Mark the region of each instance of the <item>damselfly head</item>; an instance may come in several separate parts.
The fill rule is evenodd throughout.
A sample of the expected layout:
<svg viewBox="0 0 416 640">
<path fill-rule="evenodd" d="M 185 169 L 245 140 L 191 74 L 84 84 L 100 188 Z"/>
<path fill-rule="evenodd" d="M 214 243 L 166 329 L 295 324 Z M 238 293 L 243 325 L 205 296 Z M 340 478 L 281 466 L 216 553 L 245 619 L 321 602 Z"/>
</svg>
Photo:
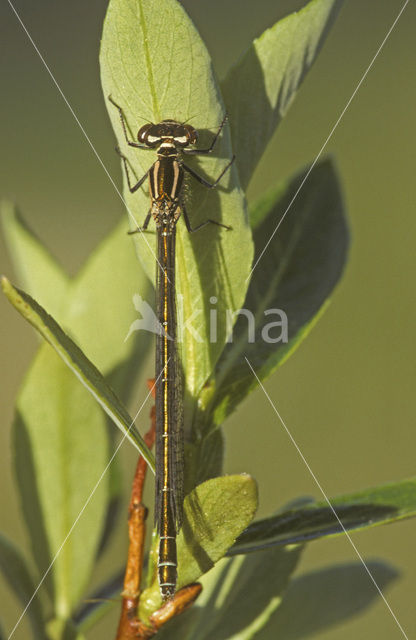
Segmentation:
<svg viewBox="0 0 416 640">
<path fill-rule="evenodd" d="M 152 148 L 160 146 L 164 142 L 169 141 L 176 146 L 182 148 L 197 142 L 198 137 L 197 132 L 191 125 L 179 123 L 173 120 L 168 119 L 156 124 L 147 124 L 140 128 L 138 135 L 138 141 Z"/>
</svg>

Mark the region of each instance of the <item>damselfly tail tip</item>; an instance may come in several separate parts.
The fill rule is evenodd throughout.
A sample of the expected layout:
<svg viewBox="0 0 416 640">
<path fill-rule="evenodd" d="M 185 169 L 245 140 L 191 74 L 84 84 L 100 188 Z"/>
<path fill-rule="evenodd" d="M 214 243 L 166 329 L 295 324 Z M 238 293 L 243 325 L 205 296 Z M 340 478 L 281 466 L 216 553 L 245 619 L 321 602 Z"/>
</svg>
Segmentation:
<svg viewBox="0 0 416 640">
<path fill-rule="evenodd" d="M 168 583 L 170 584 L 160 584 L 160 592 L 162 599 L 163 602 L 165 603 L 171 600 L 172 600 L 175 595 L 176 591 L 176 585 L 172 584 Z"/>
</svg>

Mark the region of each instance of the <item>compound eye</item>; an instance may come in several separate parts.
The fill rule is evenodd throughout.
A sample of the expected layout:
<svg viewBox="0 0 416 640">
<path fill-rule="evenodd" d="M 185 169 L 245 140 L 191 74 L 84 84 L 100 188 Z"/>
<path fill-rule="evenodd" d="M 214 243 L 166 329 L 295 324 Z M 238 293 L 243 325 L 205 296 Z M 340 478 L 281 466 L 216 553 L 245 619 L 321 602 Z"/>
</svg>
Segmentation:
<svg viewBox="0 0 416 640">
<path fill-rule="evenodd" d="M 144 144 L 148 146 L 155 146 L 159 140 L 158 136 L 151 135 L 151 129 L 155 126 L 150 123 L 141 127 L 138 133 L 137 137 L 139 142 Z"/>
<path fill-rule="evenodd" d="M 196 130 L 195 129 L 195 128 L 190 125 L 184 124 L 184 128 L 186 131 L 188 140 L 188 144 L 194 144 L 196 143 L 198 139 L 198 135 Z"/>
</svg>

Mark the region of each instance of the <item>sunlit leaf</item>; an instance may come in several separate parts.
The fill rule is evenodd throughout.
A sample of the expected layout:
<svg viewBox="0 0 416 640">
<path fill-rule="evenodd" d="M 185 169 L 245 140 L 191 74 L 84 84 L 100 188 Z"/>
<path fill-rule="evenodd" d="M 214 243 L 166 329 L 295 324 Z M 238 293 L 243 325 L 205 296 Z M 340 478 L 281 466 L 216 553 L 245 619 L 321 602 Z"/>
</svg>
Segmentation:
<svg viewBox="0 0 416 640">
<path fill-rule="evenodd" d="M 240 537 L 229 553 L 231 555 L 249 552 L 275 545 L 285 545 L 337 535 L 342 535 L 344 531 L 332 510 L 326 502 L 321 501 L 304 507 L 282 512 L 277 515 L 254 522 L 248 528 Z M 368 489 L 352 494 L 331 498 L 331 504 L 346 531 L 368 528 L 416 516 L 416 478 Z"/>
<path fill-rule="evenodd" d="M 280 121 L 286 113 L 305 75 L 315 59 L 342 4 L 342 0 L 312 0 L 301 10 L 291 14 L 279 21 L 255 40 L 245 54 L 229 72 L 223 84 L 223 91 L 231 123 L 233 144 L 237 159 L 241 183 L 246 189 L 255 168 Z"/>
<path fill-rule="evenodd" d="M 178 563 L 178 588 L 195 581 L 203 574 L 210 570 L 219 559 L 223 557 L 236 538 L 252 519 L 257 508 L 257 489 L 255 481 L 247 474 L 220 477 L 209 480 L 195 488 L 185 499 L 183 523 L 177 541 Z M 151 612 L 157 609 L 161 602 L 156 576 L 153 586 L 143 592 L 140 603 L 141 616 L 146 619 Z"/>
<path fill-rule="evenodd" d="M 98 370 L 86 357 L 79 348 L 63 331 L 50 315 L 32 298 L 18 289 L 13 287 L 7 279 L 3 277 L 2 282 L 3 291 L 13 305 L 26 320 L 31 323 L 42 336 L 55 350 L 60 357 L 93 396 L 113 421 L 136 447 L 146 460 L 153 470 L 154 469 L 153 456 L 135 428 L 134 423 L 123 406 Z"/>
<path fill-rule="evenodd" d="M 140 127 L 148 121 L 157 122 L 168 117 L 181 121 L 188 120 L 201 134 L 199 148 L 207 147 L 224 114 L 209 55 L 195 28 L 179 3 L 174 0 L 110 0 L 105 21 L 100 56 L 103 90 L 108 110 L 121 150 L 128 158 L 137 178 L 141 178 L 156 159 L 154 152 L 129 148 L 124 137 L 118 111 L 108 99 L 110 95 L 115 102 L 122 107 L 132 140 Z M 181 219 L 178 223 L 176 259 L 177 270 L 178 312 L 190 328 L 183 326 L 182 360 L 186 375 L 186 386 L 189 397 L 194 399 L 210 373 L 221 351 L 226 338 L 225 322 L 218 323 L 216 339 L 210 339 L 210 309 L 213 304 L 219 317 L 224 317 L 226 309 L 235 310 L 243 304 L 252 254 L 251 234 L 246 214 L 243 195 L 238 184 L 237 172 L 233 166 L 216 190 L 208 190 L 191 179 L 186 187 L 187 207 L 193 226 L 210 217 L 233 227 L 232 233 L 211 225 L 190 237 Z M 215 179 L 232 155 L 229 130 L 226 126 L 211 157 L 189 158 L 189 164 L 209 180 Z M 131 226 L 135 228 L 142 224 L 151 204 L 145 188 L 132 195 L 126 187 L 124 191 Z M 155 233 L 135 234 L 138 253 L 149 276 L 153 279 L 155 271 Z"/>
<path fill-rule="evenodd" d="M 18 396 L 13 438 L 17 483 L 34 556 L 39 570 L 39 580 L 47 573 L 45 583 L 52 596 L 56 615 L 67 618 L 89 581 L 102 533 L 109 494 L 109 475 L 104 473 L 110 457 L 109 445 L 105 417 L 98 405 L 49 346 L 44 344 L 38 352 Z"/>
</svg>

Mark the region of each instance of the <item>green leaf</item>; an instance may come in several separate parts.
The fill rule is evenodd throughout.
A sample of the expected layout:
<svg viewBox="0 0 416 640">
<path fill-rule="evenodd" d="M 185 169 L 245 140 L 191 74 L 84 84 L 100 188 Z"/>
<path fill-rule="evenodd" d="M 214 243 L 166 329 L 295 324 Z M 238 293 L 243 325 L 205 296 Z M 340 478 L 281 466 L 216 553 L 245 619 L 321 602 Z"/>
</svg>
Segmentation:
<svg viewBox="0 0 416 640">
<path fill-rule="evenodd" d="M 226 565 L 223 575 L 217 580 L 215 589 L 211 591 L 208 602 L 198 602 L 203 607 L 197 625 L 193 630 L 193 637 L 220 640 L 232 639 L 239 640 L 250 640 L 266 625 L 270 617 L 280 604 L 289 579 L 296 567 L 301 553 L 301 547 L 297 546 L 252 555 Z"/>
<path fill-rule="evenodd" d="M 285 545 L 343 534 L 343 530 L 327 503 L 322 501 L 301 508 L 289 510 L 272 517 L 257 521 L 251 524 L 239 538 L 228 555 L 249 552 L 275 545 Z M 396 483 L 388 484 L 331 499 L 331 503 L 346 531 L 368 528 L 416 516 L 416 479 L 413 478 Z"/>
<path fill-rule="evenodd" d="M 129 148 L 123 135 L 118 111 L 108 100 L 109 94 L 122 108 L 128 125 L 130 140 L 147 120 L 157 122 L 168 117 L 183 121 L 189 119 L 200 133 L 200 148 L 207 147 L 223 117 L 224 111 L 208 53 L 195 28 L 179 3 L 173 0 L 111 0 L 105 21 L 100 56 L 103 90 L 108 110 L 121 150 L 128 158 L 137 178 L 141 178 L 156 159 L 154 153 Z M 211 225 L 190 237 L 182 221 L 178 223 L 176 258 L 177 272 L 178 314 L 192 326 L 183 327 L 182 362 L 186 374 L 187 396 L 194 399 L 210 374 L 226 339 L 225 321 L 218 322 L 216 339 L 209 340 L 210 298 L 215 297 L 217 302 L 213 303 L 220 319 L 224 318 L 226 309 L 235 310 L 243 303 L 252 256 L 251 234 L 236 170 L 233 166 L 217 189 L 211 191 L 190 179 L 186 189 L 189 215 L 194 226 L 209 217 L 233 227 L 232 233 Z M 209 180 L 218 176 L 232 154 L 229 130 L 226 126 L 211 157 L 190 158 L 188 163 Z M 149 198 L 144 188 L 132 195 L 126 187 L 124 192 L 132 228 L 141 225 L 149 209 Z M 138 253 L 149 276 L 153 278 L 155 271 L 155 233 L 134 235 Z"/>
<path fill-rule="evenodd" d="M 22 219 L 12 203 L 3 201 L 0 205 L 0 214 L 2 219 L 4 235 L 19 278 L 22 284 L 41 305 L 49 309 L 52 314 L 59 318 L 65 306 L 69 287 L 69 280 L 66 274 L 49 252 L 39 241 Z"/>
<path fill-rule="evenodd" d="M 290 584 L 280 607 L 265 628 L 256 636 L 256 640 L 275 640 L 279 638 L 286 640 L 302 640 L 326 631 L 334 626 L 345 622 L 366 610 L 377 601 L 379 595 L 362 564 L 357 563 L 327 568 L 304 575 L 296 579 Z M 383 592 L 398 578 L 398 571 L 384 562 L 369 560 L 366 564 L 377 584 Z"/>
<path fill-rule="evenodd" d="M 44 344 L 38 352 L 18 396 L 14 433 L 15 467 L 24 516 L 30 536 L 34 557 L 39 569 L 39 580 L 48 572 L 46 585 L 52 596 L 55 614 L 63 619 L 68 617 L 88 583 L 102 534 L 109 494 L 109 475 L 102 475 L 107 466 L 110 455 L 108 437 L 104 416 L 97 404 L 48 345 Z"/>
<path fill-rule="evenodd" d="M 49 253 L 29 229 L 11 203 L 2 203 L 1 209 L 4 231 L 10 254 L 25 290 L 45 308 L 68 330 L 91 360 L 105 373 L 111 371 L 134 354 L 136 368 L 142 352 L 150 344 L 150 340 L 141 340 L 138 346 L 132 336 L 126 340 L 131 325 L 137 317 L 137 311 L 134 306 L 133 296 L 139 294 L 143 305 L 147 305 L 150 297 L 150 284 L 142 269 L 138 265 L 132 240 L 128 237 L 126 223 L 120 223 L 115 228 L 93 252 L 77 276 L 71 281 Z M 96 331 L 98 317 L 100 330 Z"/>
<path fill-rule="evenodd" d="M 31 601 L 30 605 L 27 610 L 27 614 L 29 618 L 35 639 L 42 640 L 46 637 L 44 631 L 44 621 L 41 603 L 37 594 L 35 594 L 36 589 L 36 585 L 31 575 L 25 559 L 19 549 L 9 540 L 0 533 L 0 567 L 2 572 L 8 583 L 24 607 Z M 4 638 L 8 637 L 4 634 Z"/>
<path fill-rule="evenodd" d="M 224 447 L 224 437 L 221 428 L 211 432 L 207 437 L 195 442 L 185 443 L 185 494 L 189 493 L 195 486 L 209 479 L 220 476 L 223 471 Z"/>
<path fill-rule="evenodd" d="M 259 161 L 277 126 L 288 110 L 298 88 L 317 55 L 342 4 L 342 0 L 312 0 L 302 10 L 291 14 L 278 22 L 254 41 L 246 53 L 230 71 L 223 84 L 223 90 L 232 129 L 233 146 L 237 157 L 241 185 L 246 188 Z"/>
<path fill-rule="evenodd" d="M 203 574 L 210 570 L 232 545 L 236 538 L 252 519 L 257 508 L 257 489 L 255 481 L 248 474 L 225 476 L 209 480 L 195 488 L 184 500 L 184 519 L 177 541 L 178 565 L 178 589 L 197 580 Z M 150 614 L 160 606 L 161 601 L 156 577 L 153 585 L 143 592 L 140 602 L 140 619 L 146 620 Z"/>
<path fill-rule="evenodd" d="M 22 220 L 10 203 L 3 203 L 1 210 L 6 239 L 11 257 L 22 280 L 33 296 L 38 297 L 77 341 L 81 347 L 103 372 L 111 372 L 111 381 L 120 391 L 121 397 L 126 399 L 137 374 L 137 365 L 144 361 L 145 353 L 152 343 L 145 331 L 136 331 L 126 340 L 130 327 L 148 307 L 150 283 L 137 261 L 133 243 L 127 234 L 127 225 L 125 221 L 117 225 L 93 252 L 77 276 L 70 280 Z M 120 483 L 112 482 L 112 493 L 107 516 L 106 541 L 116 521 L 116 509 L 119 503 Z M 114 459 L 109 471 L 111 477 L 117 473 L 118 460 Z M 139 297 L 141 304 L 136 311 L 135 304 Z"/>
<path fill-rule="evenodd" d="M 85 640 L 85 636 L 76 629 L 75 625 L 71 621 L 58 619 L 52 619 L 48 624 L 48 637 L 51 640 Z"/>
<path fill-rule="evenodd" d="M 85 633 L 92 627 L 115 605 L 123 589 L 123 583 L 125 571 L 124 565 L 119 571 L 104 583 L 98 586 L 80 605 L 73 618 L 79 630 Z"/>
<path fill-rule="evenodd" d="M 348 233 L 338 180 L 330 159 L 326 160 L 315 167 L 298 195 L 292 210 L 288 209 L 306 174 L 306 170 L 289 182 L 285 189 L 280 186 L 269 191 L 253 208 L 253 217 L 256 223 L 255 234 L 256 259 L 260 259 L 253 271 L 245 307 L 252 315 L 255 332 L 250 336 L 247 319 L 243 315 L 237 320 L 231 341 L 223 351 L 211 380 L 201 394 L 200 406 L 205 407 L 205 413 L 199 417 L 208 427 L 213 423 L 219 425 L 258 384 L 247 362 L 246 357 L 261 380 L 266 379 L 284 362 L 311 330 L 325 307 L 326 302 L 340 278 L 345 263 L 348 245 Z M 284 331 L 285 316 L 281 315 L 282 310 L 287 318 L 287 335 Z M 282 322 L 277 331 L 271 323 Z"/>
<path fill-rule="evenodd" d="M 154 471 L 153 456 L 137 431 L 131 418 L 126 410 L 95 366 L 90 362 L 79 348 L 62 330 L 52 317 L 34 300 L 30 296 L 16 288 L 3 276 L 2 281 L 3 291 L 11 303 L 21 314 L 42 336 L 55 350 L 63 361 L 82 383 L 113 421 L 136 447 Z"/>
<path fill-rule="evenodd" d="M 121 364 L 126 368 L 125 377 L 133 377 L 151 342 L 146 332 L 136 332 L 127 339 L 132 324 L 139 316 L 140 312 L 135 307 L 136 295 L 140 298 L 141 305 L 139 310 L 152 301 L 150 282 L 138 263 L 132 240 L 127 234 L 127 226 L 125 222 L 117 225 L 114 229 L 95 250 L 77 276 L 71 283 L 68 306 L 65 313 L 64 324 L 75 338 L 86 355 L 104 373 L 112 371 Z"/>
</svg>

